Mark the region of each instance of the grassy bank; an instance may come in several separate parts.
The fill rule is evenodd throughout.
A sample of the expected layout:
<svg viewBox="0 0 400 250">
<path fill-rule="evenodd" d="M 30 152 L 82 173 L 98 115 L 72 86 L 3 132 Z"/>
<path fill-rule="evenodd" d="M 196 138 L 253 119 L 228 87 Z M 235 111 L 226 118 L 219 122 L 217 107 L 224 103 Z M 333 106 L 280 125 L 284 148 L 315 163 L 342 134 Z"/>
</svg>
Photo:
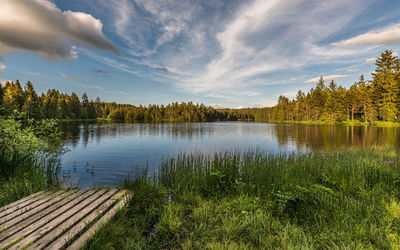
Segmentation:
<svg viewBox="0 0 400 250">
<path fill-rule="evenodd" d="M 155 179 L 140 178 L 133 181 L 127 181 L 123 186 L 134 189 L 135 195 L 127 207 L 123 210 L 87 244 L 86 249 L 134 248 L 152 249 L 184 248 L 206 249 L 275 248 L 376 248 L 383 249 L 400 247 L 400 171 L 399 152 L 391 149 L 373 147 L 367 150 L 345 150 L 328 153 L 324 152 L 300 155 L 267 155 L 256 152 L 240 153 L 223 153 L 213 157 L 195 156 L 182 156 L 165 162 L 159 169 L 159 176 Z"/>
<path fill-rule="evenodd" d="M 302 121 L 289 120 L 286 120 L 282 121 L 255 121 L 258 122 L 274 123 L 281 124 L 295 124 L 316 125 L 339 125 L 360 126 L 368 126 L 387 127 L 400 127 L 400 123 L 397 122 L 385 121 L 364 122 L 359 120 L 337 121 L 310 120 Z"/>
<path fill-rule="evenodd" d="M 43 120 L 37 122 L 32 120 L 28 121 L 22 121 L 18 115 L 8 118 L 0 117 L 0 206 L 5 205 L 35 192 L 45 189 L 58 189 L 58 182 L 56 178 L 59 156 L 63 153 L 63 149 L 56 126 L 55 121 Z"/>
</svg>

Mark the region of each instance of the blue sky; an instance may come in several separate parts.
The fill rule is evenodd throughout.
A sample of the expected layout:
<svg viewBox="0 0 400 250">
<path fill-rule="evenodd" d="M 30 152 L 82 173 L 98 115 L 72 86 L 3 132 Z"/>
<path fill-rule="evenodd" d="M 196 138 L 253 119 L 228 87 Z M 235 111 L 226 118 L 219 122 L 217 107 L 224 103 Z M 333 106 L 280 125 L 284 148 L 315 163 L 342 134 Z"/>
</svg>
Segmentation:
<svg viewBox="0 0 400 250">
<path fill-rule="evenodd" d="M 103 100 L 134 104 L 166 104 L 177 101 L 191 101 L 219 107 L 256 107 L 273 105 L 281 94 L 293 98 L 298 90 L 308 91 L 322 74 L 326 80 L 334 79 L 340 85 L 348 87 L 363 74 L 369 79 L 374 68 L 374 59 L 387 48 L 396 53 L 400 50 L 400 1 L 344 0 L 327 1 L 303 0 L 246 0 L 201 0 L 67 0 L 0 0 L 0 81 L 9 80 L 32 81 L 38 93 L 51 88 L 82 95 L 85 91 L 92 100 L 98 96 Z"/>
</svg>

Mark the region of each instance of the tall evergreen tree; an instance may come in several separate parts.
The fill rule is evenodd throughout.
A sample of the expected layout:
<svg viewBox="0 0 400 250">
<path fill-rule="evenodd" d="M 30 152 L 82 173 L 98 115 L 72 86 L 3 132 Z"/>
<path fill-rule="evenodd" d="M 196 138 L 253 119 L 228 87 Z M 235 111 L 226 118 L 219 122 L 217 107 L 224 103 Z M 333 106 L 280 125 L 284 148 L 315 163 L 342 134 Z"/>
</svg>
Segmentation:
<svg viewBox="0 0 400 250">
<path fill-rule="evenodd" d="M 27 119 L 33 118 L 38 119 L 42 118 L 42 114 L 41 103 L 39 98 L 33 87 L 32 82 L 28 81 L 25 86 L 24 99 L 24 103 L 22 109 L 23 113 L 24 112 Z"/>
<path fill-rule="evenodd" d="M 375 63 L 377 67 L 373 73 L 372 72 L 373 78 L 372 82 L 373 92 L 373 100 L 375 107 L 379 112 L 379 119 L 393 121 L 398 119 L 398 115 L 399 111 L 398 109 L 399 97 L 399 83 L 398 85 L 396 70 L 399 64 L 399 59 L 390 50 L 386 50 L 386 51 L 382 53 Z"/>
<path fill-rule="evenodd" d="M 7 82 L 4 91 L 3 99 L 4 113 L 5 115 L 9 115 L 13 114 L 14 111 L 21 111 L 21 108 L 23 104 L 24 99 L 23 96 L 23 91 L 20 84 L 18 80 L 15 82 Z"/>
</svg>

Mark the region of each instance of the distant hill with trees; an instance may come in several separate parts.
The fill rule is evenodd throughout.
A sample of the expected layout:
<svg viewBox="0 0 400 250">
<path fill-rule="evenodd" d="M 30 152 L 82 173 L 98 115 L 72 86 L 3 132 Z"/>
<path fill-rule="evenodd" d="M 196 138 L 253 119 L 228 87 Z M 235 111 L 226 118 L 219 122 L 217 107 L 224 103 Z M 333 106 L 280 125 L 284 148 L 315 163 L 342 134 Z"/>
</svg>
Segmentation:
<svg viewBox="0 0 400 250">
<path fill-rule="evenodd" d="M 85 92 L 80 99 L 75 93 L 68 94 L 61 93 L 57 90 L 53 89 L 39 95 L 35 92 L 33 84 L 28 81 L 23 89 L 18 79 L 14 82 L 6 82 L 5 86 L 0 86 L 0 115 L 9 116 L 16 110 L 24 113 L 26 119 L 32 118 L 39 119 L 47 118 L 64 119 L 88 119 L 105 118 L 114 120 L 137 121 L 200 122 L 222 120 L 240 120 L 273 122 L 290 121 L 352 121 L 356 120 L 364 122 L 387 121 L 400 122 L 400 59 L 390 51 L 386 49 L 376 61 L 376 68 L 372 75 L 372 80 L 366 80 L 363 75 L 348 89 L 338 85 L 333 79 L 327 84 L 321 76 L 316 86 L 307 93 L 299 90 L 296 97 L 292 99 L 280 95 L 276 106 L 264 108 L 227 109 L 216 109 L 200 104 L 177 102 L 167 105 L 158 105 L 138 106 L 127 104 L 118 104 L 114 102 L 102 102 L 98 96 L 95 100 L 89 100 Z"/>
</svg>

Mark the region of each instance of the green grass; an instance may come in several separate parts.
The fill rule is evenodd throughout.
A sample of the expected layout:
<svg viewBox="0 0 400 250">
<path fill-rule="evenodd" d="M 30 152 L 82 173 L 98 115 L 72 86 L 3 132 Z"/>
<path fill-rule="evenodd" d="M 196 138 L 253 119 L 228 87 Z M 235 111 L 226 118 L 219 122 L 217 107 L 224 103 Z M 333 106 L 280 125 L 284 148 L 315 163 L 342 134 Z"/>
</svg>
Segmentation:
<svg viewBox="0 0 400 250">
<path fill-rule="evenodd" d="M 304 248 L 370 248 L 387 249 L 400 247 L 400 153 L 394 149 L 378 147 L 372 147 L 366 150 L 354 149 L 339 150 L 334 152 L 322 152 L 299 155 L 295 154 L 270 155 L 252 151 L 245 153 L 231 152 L 218 154 L 212 157 L 187 155 L 183 155 L 165 162 L 160 167 L 157 179 L 140 178 L 134 181 L 126 181 L 125 186 L 133 189 L 135 193 L 133 200 L 102 230 L 84 247 L 90 249 L 129 249 L 133 248 L 148 249 L 170 249 L 174 248 L 193 249 Z"/>
<path fill-rule="evenodd" d="M 307 120 L 305 121 L 286 120 L 282 121 L 265 121 L 270 123 L 287 124 L 296 124 L 317 125 L 339 125 L 360 126 L 368 126 L 387 127 L 399 127 L 400 123 L 397 122 L 385 121 L 364 122 L 359 120 L 352 120 L 338 121 L 318 120 Z M 263 122 L 261 121 L 255 121 L 258 122 Z"/>
<path fill-rule="evenodd" d="M 380 127 L 399 127 L 400 125 L 400 123 L 396 122 L 386 121 L 377 121 L 373 123 L 375 126 Z"/>
</svg>

